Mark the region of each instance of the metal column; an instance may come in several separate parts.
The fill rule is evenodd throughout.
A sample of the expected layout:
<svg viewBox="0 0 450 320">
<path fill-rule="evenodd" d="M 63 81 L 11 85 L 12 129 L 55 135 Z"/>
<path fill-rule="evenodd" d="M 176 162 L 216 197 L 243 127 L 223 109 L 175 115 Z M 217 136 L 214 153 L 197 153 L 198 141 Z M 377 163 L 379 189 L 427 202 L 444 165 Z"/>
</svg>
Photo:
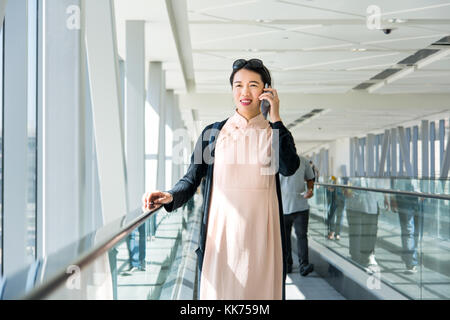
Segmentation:
<svg viewBox="0 0 450 320">
<path fill-rule="evenodd" d="M 380 177 L 384 176 L 386 172 L 389 172 L 390 168 L 389 169 L 389 164 L 387 164 L 388 157 L 389 143 L 389 130 L 386 130 L 384 134 L 383 133 L 383 138 L 381 148 L 381 153 L 380 160 L 377 173 L 377 176 Z M 387 166 L 386 170 L 385 171 L 386 164 Z"/>
<path fill-rule="evenodd" d="M 412 168 L 410 160 L 409 150 L 406 136 L 404 127 L 398 127 L 398 134 L 399 132 L 398 138 L 400 149 L 400 155 L 402 155 L 401 160 L 403 163 L 400 163 L 401 167 L 404 164 L 407 176 L 411 177 L 413 175 Z"/>
<path fill-rule="evenodd" d="M 443 160 L 444 156 L 445 146 L 445 120 L 440 120 L 439 123 L 439 149 L 440 147 L 439 152 L 440 166 L 442 167 Z"/>
<path fill-rule="evenodd" d="M 366 140 L 367 141 L 366 146 L 366 173 L 368 177 L 372 177 L 375 175 L 374 160 L 375 137 L 375 135 L 373 134 L 368 134 Z"/>
<path fill-rule="evenodd" d="M 123 216 L 128 212 L 127 195 L 125 180 L 125 155 L 124 150 L 122 120 L 119 113 L 122 108 L 122 99 L 120 91 L 117 48 L 116 44 L 114 4 L 109 0 L 98 0 L 94 1 L 84 1 L 84 11 L 86 27 L 86 36 L 87 58 L 93 114 L 98 166 L 100 181 L 100 190 L 105 224 Z"/>
<path fill-rule="evenodd" d="M 414 126 L 413 128 L 413 132 L 412 145 L 413 150 L 412 154 L 413 158 L 413 171 L 414 177 L 418 177 L 418 144 L 419 128 L 418 126 Z"/>
<path fill-rule="evenodd" d="M 421 139 L 422 153 L 421 151 L 422 159 L 422 177 L 429 177 L 429 121 L 427 120 L 422 120 L 421 125 Z"/>
<path fill-rule="evenodd" d="M 156 166 L 156 186 L 151 186 L 152 188 L 156 187 L 157 190 L 164 191 L 166 190 L 165 181 L 165 176 L 166 172 L 165 167 L 166 150 L 165 145 L 166 138 L 165 131 L 166 118 L 165 111 L 165 76 L 161 62 L 151 62 L 149 67 L 148 82 L 148 102 L 152 108 L 147 108 L 147 114 L 155 114 L 159 119 L 158 123 L 152 123 L 158 127 L 156 128 L 149 128 L 151 133 L 158 135 L 154 137 L 150 137 L 153 141 L 157 141 L 157 148 L 150 148 L 155 150 Z M 150 231 L 153 236 L 156 231 L 156 214 L 150 220 Z"/>
<path fill-rule="evenodd" d="M 447 144 L 444 152 L 443 159 L 441 166 L 441 173 L 440 177 L 443 178 L 448 178 L 449 174 L 450 164 L 450 130 L 447 139 Z"/>
<path fill-rule="evenodd" d="M 393 128 L 394 129 L 391 129 L 390 149 L 391 153 L 391 176 L 398 176 L 397 165 L 397 129 Z"/>
<path fill-rule="evenodd" d="M 435 177 L 435 146 L 436 136 L 435 123 L 434 121 L 430 123 L 430 177 Z"/>
<path fill-rule="evenodd" d="M 128 199 L 131 210 L 141 207 L 141 198 L 145 191 L 145 141 L 144 116 L 146 94 L 145 89 L 145 21 L 126 21 L 126 93 L 125 116 L 125 143 L 127 174 L 127 181 Z"/>
</svg>

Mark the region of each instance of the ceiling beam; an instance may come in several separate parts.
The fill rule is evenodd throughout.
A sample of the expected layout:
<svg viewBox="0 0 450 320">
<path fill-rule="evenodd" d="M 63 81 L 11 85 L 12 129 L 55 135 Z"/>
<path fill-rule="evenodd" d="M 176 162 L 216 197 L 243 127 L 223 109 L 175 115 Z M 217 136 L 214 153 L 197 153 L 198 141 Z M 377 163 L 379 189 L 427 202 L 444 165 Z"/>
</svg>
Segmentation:
<svg viewBox="0 0 450 320">
<path fill-rule="evenodd" d="M 361 49 L 360 46 L 353 46 L 352 47 L 350 43 L 347 47 L 335 48 L 320 47 L 318 48 L 310 48 L 280 49 L 272 48 L 274 49 L 254 49 L 248 50 L 240 48 L 226 48 L 220 49 L 216 48 L 212 49 L 193 49 L 192 52 L 195 53 L 200 53 L 227 52 L 241 52 L 264 53 L 279 53 L 312 52 L 310 51 L 319 52 L 354 52 L 359 50 L 361 52 L 398 52 L 413 53 L 417 51 L 417 49 L 403 49 L 381 48 L 365 48 Z"/>
<path fill-rule="evenodd" d="M 176 46 L 180 64 L 182 69 L 183 76 L 185 83 L 187 92 L 195 92 L 195 77 L 190 36 L 187 13 L 186 1 L 170 0 L 166 0 L 166 5 L 172 31 Z"/>
<path fill-rule="evenodd" d="M 408 75 L 434 62 L 438 61 L 444 58 L 450 54 L 450 49 L 446 48 L 447 49 L 442 49 L 435 53 L 425 58 L 420 60 L 413 65 L 404 67 L 402 70 L 375 84 L 368 88 L 367 91 L 371 93 L 386 85 L 396 81 L 403 78 Z M 433 46 L 428 47 L 432 48 Z"/>
<path fill-rule="evenodd" d="M 188 24 L 211 25 L 223 24 L 242 25 L 258 25 L 262 26 L 267 25 L 320 25 L 325 26 L 348 25 L 366 25 L 366 19 L 257 19 L 255 20 L 190 20 Z M 383 21 L 383 28 L 389 27 L 408 26 L 418 26 L 441 25 L 450 25 L 450 19 L 406 19 L 401 23 L 397 23 L 389 22 L 389 18 Z"/>
</svg>

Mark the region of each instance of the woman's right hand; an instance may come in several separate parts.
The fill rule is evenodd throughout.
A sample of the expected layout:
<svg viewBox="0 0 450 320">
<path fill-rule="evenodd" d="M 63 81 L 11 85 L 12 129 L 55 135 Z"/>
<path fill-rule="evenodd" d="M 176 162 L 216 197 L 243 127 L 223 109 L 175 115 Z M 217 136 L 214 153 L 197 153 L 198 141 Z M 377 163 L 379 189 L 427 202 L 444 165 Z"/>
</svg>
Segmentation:
<svg viewBox="0 0 450 320">
<path fill-rule="evenodd" d="M 143 195 L 142 200 L 142 211 L 144 212 L 148 212 L 160 208 L 162 205 L 170 203 L 174 200 L 171 194 L 167 192 L 155 191 L 153 192 L 148 192 Z"/>
</svg>

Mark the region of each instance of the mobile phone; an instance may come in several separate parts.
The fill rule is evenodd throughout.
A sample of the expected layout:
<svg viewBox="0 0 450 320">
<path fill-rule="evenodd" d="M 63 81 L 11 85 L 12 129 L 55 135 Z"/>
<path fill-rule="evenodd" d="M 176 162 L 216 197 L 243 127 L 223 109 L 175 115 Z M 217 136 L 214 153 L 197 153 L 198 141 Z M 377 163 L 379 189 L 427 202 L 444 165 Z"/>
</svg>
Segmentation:
<svg viewBox="0 0 450 320">
<path fill-rule="evenodd" d="M 265 119 L 267 119 L 268 114 L 270 109 L 270 104 L 268 100 L 264 99 L 263 99 L 260 106 L 261 111 Z M 269 86 L 266 82 L 265 87 L 265 88 L 269 88 Z"/>
</svg>

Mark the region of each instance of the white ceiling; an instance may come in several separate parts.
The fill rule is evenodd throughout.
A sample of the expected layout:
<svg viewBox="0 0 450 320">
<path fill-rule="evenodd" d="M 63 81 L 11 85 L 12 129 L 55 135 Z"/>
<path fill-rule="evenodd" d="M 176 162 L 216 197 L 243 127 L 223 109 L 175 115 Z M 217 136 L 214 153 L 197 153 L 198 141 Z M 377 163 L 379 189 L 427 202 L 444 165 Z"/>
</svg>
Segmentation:
<svg viewBox="0 0 450 320">
<path fill-rule="evenodd" d="M 358 135 L 426 117 L 450 116 L 450 55 L 377 90 L 373 93 L 364 92 L 366 98 L 348 99 L 354 95 L 353 88 L 442 38 L 450 35 L 450 1 L 422 0 L 371 1 L 365 0 L 188 0 L 178 7 L 184 10 L 185 21 L 178 21 L 190 34 L 189 45 L 180 50 L 190 48 L 192 59 L 187 60 L 177 54 L 176 39 L 181 36 L 178 30 L 172 30 L 165 0 L 115 0 L 119 54 L 125 59 L 125 20 L 147 20 L 146 37 L 147 61 L 162 61 L 166 74 L 166 86 L 181 95 L 180 108 L 189 129 L 193 129 L 191 109 L 195 109 L 204 125 L 225 118 L 233 112 L 230 86 L 228 81 L 233 61 L 239 58 L 261 58 L 270 69 L 274 80 L 274 86 L 280 93 L 283 122 L 289 123 L 315 108 L 323 107 L 323 97 L 330 95 L 339 107 L 326 103 L 327 112 L 304 125 L 291 129 L 296 141 L 303 144 L 305 151 L 335 138 Z M 394 28 L 390 35 L 378 30 L 370 30 L 367 26 L 367 8 L 375 4 L 381 11 L 381 28 Z M 195 86 L 194 91 L 188 93 L 182 66 L 192 68 Z M 429 99 L 418 99 L 424 103 L 412 109 L 406 108 L 411 94 L 418 94 Z M 390 106 L 390 100 L 381 100 L 367 107 L 365 102 L 387 94 L 398 97 Z M 390 19 L 402 19 L 404 23 L 393 23 Z M 185 0 L 172 0 L 175 6 Z M 396 110 L 400 102 L 406 106 Z M 204 97 L 215 97 L 209 101 Z"/>
</svg>

